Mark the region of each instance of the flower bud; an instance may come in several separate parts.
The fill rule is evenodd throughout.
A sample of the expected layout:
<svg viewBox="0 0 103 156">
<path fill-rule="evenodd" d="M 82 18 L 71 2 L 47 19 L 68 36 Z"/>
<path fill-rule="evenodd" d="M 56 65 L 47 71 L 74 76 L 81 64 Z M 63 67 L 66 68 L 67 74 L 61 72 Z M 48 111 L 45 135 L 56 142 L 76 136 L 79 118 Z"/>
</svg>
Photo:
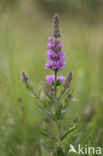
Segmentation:
<svg viewBox="0 0 103 156">
<path fill-rule="evenodd" d="M 61 36 L 60 31 L 60 27 L 59 23 L 60 25 L 59 15 L 57 13 L 54 17 L 53 22 L 53 37 L 58 38 L 62 37 Z"/>
<path fill-rule="evenodd" d="M 67 80 L 70 84 L 72 80 L 72 72 L 69 72 L 68 77 L 67 75 Z"/>
<path fill-rule="evenodd" d="M 25 72 L 22 72 L 22 79 L 24 83 L 28 82 L 29 78 L 28 80 L 28 77 Z"/>
<path fill-rule="evenodd" d="M 65 89 L 66 88 L 70 88 L 70 84 L 72 81 L 72 72 L 69 72 L 68 76 L 67 76 L 65 84 L 63 85 Z"/>
<path fill-rule="evenodd" d="M 24 84 L 29 91 L 32 91 L 33 90 L 33 86 L 31 82 L 25 72 L 23 72 L 22 75 L 22 80 Z"/>
</svg>

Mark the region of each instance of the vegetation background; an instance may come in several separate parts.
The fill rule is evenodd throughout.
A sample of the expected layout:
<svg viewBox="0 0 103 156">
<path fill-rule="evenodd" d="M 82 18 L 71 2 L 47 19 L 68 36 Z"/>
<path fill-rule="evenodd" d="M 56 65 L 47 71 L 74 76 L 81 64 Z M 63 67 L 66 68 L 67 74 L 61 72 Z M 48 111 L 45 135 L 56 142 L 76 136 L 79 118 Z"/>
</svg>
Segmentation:
<svg viewBox="0 0 103 156">
<path fill-rule="evenodd" d="M 80 130 L 73 134 L 72 137 L 77 134 L 81 144 L 87 144 L 91 146 L 99 146 L 103 148 L 103 83 L 103 0 L 30 0 L 0 0 L 0 156 L 40 156 L 40 143 L 39 125 L 42 123 L 44 114 L 34 105 L 37 101 L 30 97 L 27 92 L 21 81 L 21 72 L 24 71 L 31 77 L 34 83 L 34 87 L 37 93 L 42 84 L 41 82 L 50 71 L 44 69 L 46 58 L 46 54 L 47 50 L 46 47 L 48 40 L 48 36 L 51 36 L 52 28 L 51 24 L 53 15 L 56 13 L 60 13 L 61 23 L 62 39 L 64 44 L 67 58 L 67 65 L 62 74 L 67 75 L 68 71 L 73 71 L 73 76 L 72 87 L 76 98 L 78 101 L 72 109 L 68 119 L 72 119 L 74 115 L 79 115 L 81 119 L 80 126 Z"/>
</svg>

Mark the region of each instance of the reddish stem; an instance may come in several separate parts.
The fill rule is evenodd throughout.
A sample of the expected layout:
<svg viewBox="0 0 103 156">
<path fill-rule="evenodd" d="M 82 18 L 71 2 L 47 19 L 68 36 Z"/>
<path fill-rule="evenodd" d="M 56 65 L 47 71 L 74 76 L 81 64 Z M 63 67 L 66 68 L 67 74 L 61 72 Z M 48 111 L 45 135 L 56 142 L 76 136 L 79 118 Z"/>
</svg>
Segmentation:
<svg viewBox="0 0 103 156">
<path fill-rule="evenodd" d="M 55 99 L 57 102 L 57 88 L 56 84 L 54 88 L 55 95 Z M 57 80 L 57 71 L 55 69 L 55 83 Z"/>
</svg>

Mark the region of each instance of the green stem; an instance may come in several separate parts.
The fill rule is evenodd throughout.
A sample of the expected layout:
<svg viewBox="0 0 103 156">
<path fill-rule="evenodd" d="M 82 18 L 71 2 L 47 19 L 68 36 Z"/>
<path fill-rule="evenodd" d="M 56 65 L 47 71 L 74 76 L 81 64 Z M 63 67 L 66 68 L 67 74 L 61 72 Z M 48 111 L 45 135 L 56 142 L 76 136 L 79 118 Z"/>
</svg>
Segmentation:
<svg viewBox="0 0 103 156">
<path fill-rule="evenodd" d="M 61 119 L 59 122 L 59 133 L 60 139 L 62 134 L 61 127 Z"/>
</svg>

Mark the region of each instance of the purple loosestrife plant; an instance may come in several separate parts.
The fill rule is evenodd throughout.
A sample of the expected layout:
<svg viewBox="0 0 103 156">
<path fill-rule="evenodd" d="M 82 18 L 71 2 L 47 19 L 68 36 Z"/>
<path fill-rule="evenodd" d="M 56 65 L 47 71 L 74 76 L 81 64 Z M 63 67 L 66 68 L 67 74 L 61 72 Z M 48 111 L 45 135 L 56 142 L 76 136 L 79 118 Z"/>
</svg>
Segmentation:
<svg viewBox="0 0 103 156">
<path fill-rule="evenodd" d="M 54 74 L 46 76 L 47 87 L 45 89 L 45 96 L 41 98 L 41 95 L 37 95 L 34 91 L 34 89 L 30 80 L 28 76 L 23 71 L 22 75 L 22 79 L 24 84 L 28 90 L 32 92 L 33 96 L 38 99 L 39 103 L 39 104 L 36 105 L 40 108 L 41 111 L 45 113 L 46 117 L 44 120 L 43 124 L 41 125 L 40 132 L 42 136 L 43 134 L 44 139 L 41 139 L 41 149 L 43 146 L 45 150 L 46 149 L 50 156 L 68 156 L 69 144 L 73 142 L 68 142 L 69 136 L 77 127 L 78 123 L 78 119 L 77 118 L 73 119 L 72 124 L 70 121 L 66 123 L 66 113 L 70 111 L 70 102 L 73 103 L 73 98 L 71 87 L 70 85 L 72 81 L 72 72 L 69 72 L 66 78 L 62 75 L 58 76 L 58 73 L 62 71 L 62 67 L 66 65 L 65 61 L 66 57 L 65 58 L 65 53 L 63 50 L 64 47 L 62 42 L 60 39 L 61 35 L 60 30 L 60 22 L 58 14 L 56 14 L 53 19 L 53 36 L 48 38 L 49 43 L 47 46 L 48 50 L 47 55 L 47 62 L 45 66 L 46 69 L 51 69 Z M 43 155 L 43 151 L 42 149 L 42 153 Z M 58 88 L 60 87 L 61 89 Z"/>
</svg>

